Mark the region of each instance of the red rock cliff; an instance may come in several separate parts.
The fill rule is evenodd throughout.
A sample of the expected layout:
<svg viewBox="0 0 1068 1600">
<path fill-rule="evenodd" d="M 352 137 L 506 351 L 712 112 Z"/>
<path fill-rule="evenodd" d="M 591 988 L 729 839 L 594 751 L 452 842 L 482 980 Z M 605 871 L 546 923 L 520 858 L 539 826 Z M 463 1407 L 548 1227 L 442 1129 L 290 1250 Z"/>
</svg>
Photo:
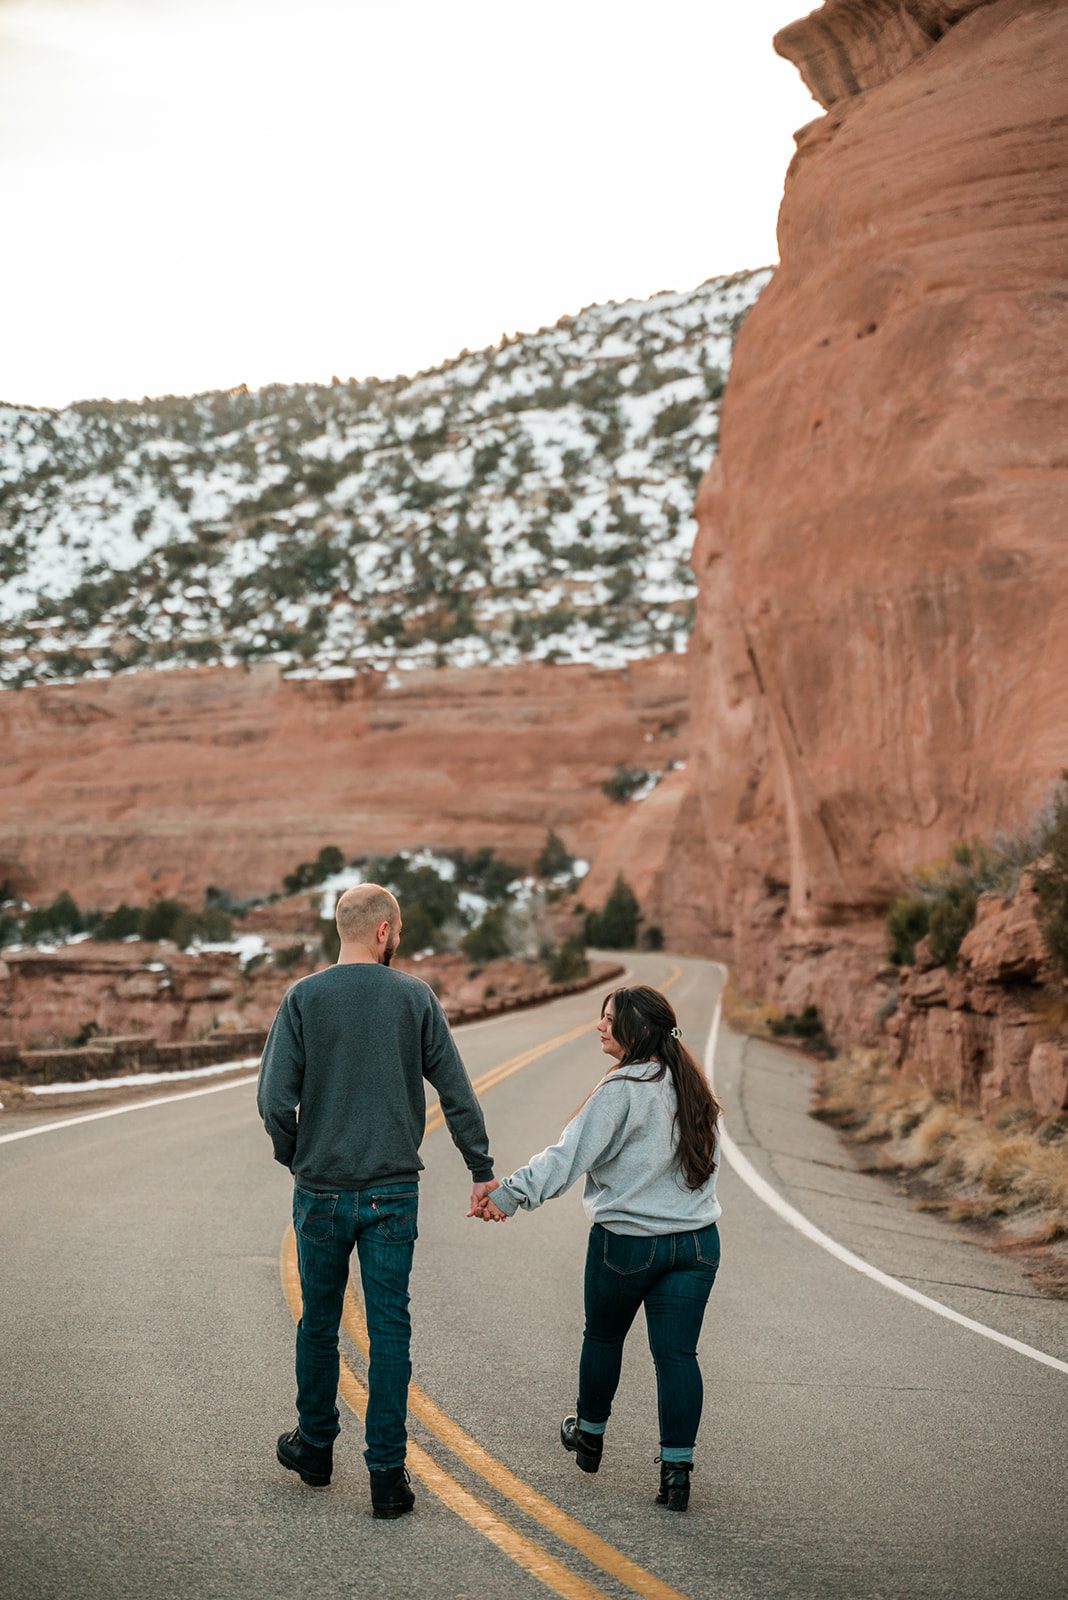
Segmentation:
<svg viewBox="0 0 1068 1600">
<path fill-rule="evenodd" d="M 1043 798 L 1068 756 L 1068 401 L 1068 7 L 1055 1 L 833 0 L 775 40 L 829 110 L 800 133 L 779 218 L 781 266 L 741 331 L 722 412 L 720 458 L 700 488 L 695 564 L 702 590 L 692 661 L 695 759 L 714 864 L 711 888 L 717 926 L 731 937 L 743 981 L 781 979 L 787 947 L 814 951 L 840 937 L 829 930 L 867 920 L 867 968 L 879 966 L 876 918 L 915 866 L 944 855 L 955 840 L 1010 824 Z"/>
<path fill-rule="evenodd" d="M 617 764 L 665 767 L 686 755 L 687 688 L 684 658 L 666 655 L 617 671 L 547 665 L 403 673 L 393 689 L 378 676 L 334 681 L 285 680 L 276 666 L 140 674 L 0 694 L 0 876 L 36 902 L 68 887 L 83 906 L 176 893 L 197 901 L 209 883 L 247 895 L 280 887 L 282 875 L 332 842 L 350 856 L 422 847 L 495 847 L 503 857 L 531 864 L 552 826 L 577 854 L 592 856 L 620 815 L 600 786 Z"/>
</svg>

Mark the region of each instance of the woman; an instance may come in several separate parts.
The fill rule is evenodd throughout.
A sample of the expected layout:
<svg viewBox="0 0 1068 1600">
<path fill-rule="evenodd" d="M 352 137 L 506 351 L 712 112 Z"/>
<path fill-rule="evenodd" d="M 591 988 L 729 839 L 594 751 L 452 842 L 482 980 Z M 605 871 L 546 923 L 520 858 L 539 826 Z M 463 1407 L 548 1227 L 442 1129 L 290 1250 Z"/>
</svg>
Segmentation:
<svg viewBox="0 0 1068 1600">
<path fill-rule="evenodd" d="M 658 1389 L 661 1476 L 657 1503 L 685 1511 L 704 1391 L 695 1348 L 720 1257 L 717 1222 L 721 1210 L 715 1191 L 718 1156 L 717 1124 L 720 1108 L 696 1062 L 683 1045 L 673 1008 L 655 988 L 639 986 L 619 988 L 605 998 L 598 1027 L 602 1051 L 616 1061 L 562 1133 L 560 1140 L 493 1188 L 478 1208 L 485 1220 L 504 1220 L 520 1207 L 530 1210 L 566 1191 L 581 1173 L 586 1174 L 583 1206 L 592 1223 L 585 1270 L 585 1328 L 580 1363 L 577 1411 L 561 1424 L 561 1442 L 587 1474 L 599 1470 L 606 1426 L 619 1380 L 625 1338 L 640 1306 L 644 1306 Z"/>
</svg>

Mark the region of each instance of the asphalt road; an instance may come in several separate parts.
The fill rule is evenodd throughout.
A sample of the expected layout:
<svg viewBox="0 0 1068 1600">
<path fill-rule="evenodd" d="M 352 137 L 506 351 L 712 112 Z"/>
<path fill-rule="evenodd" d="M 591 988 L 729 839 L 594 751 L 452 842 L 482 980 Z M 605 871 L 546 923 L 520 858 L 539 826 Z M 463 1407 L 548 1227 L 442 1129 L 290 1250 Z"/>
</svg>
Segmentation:
<svg viewBox="0 0 1068 1600">
<path fill-rule="evenodd" d="M 444 1128 L 428 1132 L 413 1290 L 415 1382 L 412 1398 L 416 1513 L 394 1524 L 371 1521 L 357 1416 L 345 1410 L 331 1489 L 310 1491 L 274 1463 L 274 1437 L 293 1423 L 293 1321 L 286 1291 L 289 1186 L 258 1123 L 248 1083 L 0 1144 L 4 1428 L 0 1501 L 0 1593 L 7 1600 L 312 1596 L 503 1600 L 519 1597 L 850 1597 L 1049 1597 L 1065 1594 L 1068 1376 L 899 1297 L 804 1237 L 727 1168 L 721 1177 L 723 1261 L 701 1344 L 707 1396 L 690 1513 L 681 1518 L 654 1506 L 657 1407 L 644 1331 L 635 1324 L 600 1475 L 584 1477 L 557 1444 L 558 1419 L 573 1406 L 586 1226 L 577 1190 L 535 1214 L 492 1227 L 466 1219 L 467 1176 Z M 878 1267 L 967 1316 L 1063 1361 L 1068 1360 L 1068 1312 L 1034 1293 L 1018 1268 L 935 1218 L 917 1215 L 884 1181 L 864 1174 L 833 1132 L 806 1116 L 809 1068 L 802 1057 L 721 1031 L 715 1072 L 733 1138 L 760 1176 L 827 1234 Z M 507 1172 L 552 1139 L 600 1073 L 594 994 L 460 1031 L 471 1077 L 481 1077 L 497 1170 Z M 649 954 L 631 962 L 644 981 L 670 985 L 687 1040 L 701 1054 L 714 1014 L 720 974 L 708 964 Z M 358 1302 L 352 1302 L 344 1334 L 345 1392 L 358 1408 L 364 1367 Z M 30 1124 L 3 1121 L 0 1136 Z"/>
</svg>

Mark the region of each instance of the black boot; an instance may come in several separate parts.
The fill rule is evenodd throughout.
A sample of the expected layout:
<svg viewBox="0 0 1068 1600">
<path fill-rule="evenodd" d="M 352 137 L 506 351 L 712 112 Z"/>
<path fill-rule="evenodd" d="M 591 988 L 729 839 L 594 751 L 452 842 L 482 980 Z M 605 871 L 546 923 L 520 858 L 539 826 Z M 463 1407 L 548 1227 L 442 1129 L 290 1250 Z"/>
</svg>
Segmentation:
<svg viewBox="0 0 1068 1600">
<path fill-rule="evenodd" d="M 678 1512 L 687 1511 L 690 1491 L 690 1475 L 693 1469 L 693 1462 L 666 1462 L 657 1457 L 661 1467 L 659 1492 L 656 1497 L 656 1503 Z"/>
<path fill-rule="evenodd" d="M 416 1498 L 409 1485 L 411 1480 L 404 1465 L 382 1470 L 369 1470 L 373 1518 L 381 1519 L 393 1519 L 413 1510 Z"/>
<path fill-rule="evenodd" d="M 330 1483 L 332 1471 L 332 1444 L 323 1447 L 315 1446 L 304 1440 L 297 1427 L 291 1432 L 280 1436 L 277 1442 L 276 1454 L 280 1463 L 288 1469 L 298 1472 L 303 1482 L 314 1487 L 325 1487 Z"/>
<path fill-rule="evenodd" d="M 603 1449 L 603 1435 L 589 1433 L 579 1428 L 576 1416 L 569 1416 L 564 1419 L 561 1425 L 560 1436 L 565 1449 L 575 1454 L 579 1468 L 585 1472 L 592 1474 L 598 1471 Z"/>
</svg>

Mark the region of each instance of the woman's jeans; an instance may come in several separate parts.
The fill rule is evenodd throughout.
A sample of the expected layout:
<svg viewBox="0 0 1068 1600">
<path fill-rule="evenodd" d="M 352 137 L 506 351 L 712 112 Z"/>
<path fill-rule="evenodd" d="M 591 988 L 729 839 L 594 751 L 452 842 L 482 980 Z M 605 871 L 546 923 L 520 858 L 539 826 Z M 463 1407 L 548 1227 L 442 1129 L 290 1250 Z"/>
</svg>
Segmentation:
<svg viewBox="0 0 1068 1600">
<path fill-rule="evenodd" d="M 409 1279 L 417 1234 L 418 1184 L 384 1184 L 369 1190 L 328 1193 L 295 1186 L 293 1208 L 303 1308 L 296 1335 L 297 1409 L 301 1436 L 311 1445 L 328 1446 L 340 1432 L 337 1393 L 339 1377 L 338 1337 L 352 1249 L 357 1249 L 370 1347 L 365 1461 L 371 1471 L 400 1466 L 405 1460 L 407 1393 L 411 1373 L 410 1352 Z"/>
<path fill-rule="evenodd" d="M 705 1310 L 721 1256 L 716 1224 L 696 1232 L 636 1236 L 616 1234 L 596 1223 L 590 1232 L 585 1273 L 585 1328 L 579 1375 L 578 1414 L 580 1421 L 603 1427 L 608 1420 L 620 1376 L 624 1342 L 639 1307 L 644 1305 L 650 1347 L 656 1371 L 661 1451 L 671 1451 L 675 1459 L 690 1459 L 702 1410 L 703 1386 L 696 1351 Z"/>
</svg>

